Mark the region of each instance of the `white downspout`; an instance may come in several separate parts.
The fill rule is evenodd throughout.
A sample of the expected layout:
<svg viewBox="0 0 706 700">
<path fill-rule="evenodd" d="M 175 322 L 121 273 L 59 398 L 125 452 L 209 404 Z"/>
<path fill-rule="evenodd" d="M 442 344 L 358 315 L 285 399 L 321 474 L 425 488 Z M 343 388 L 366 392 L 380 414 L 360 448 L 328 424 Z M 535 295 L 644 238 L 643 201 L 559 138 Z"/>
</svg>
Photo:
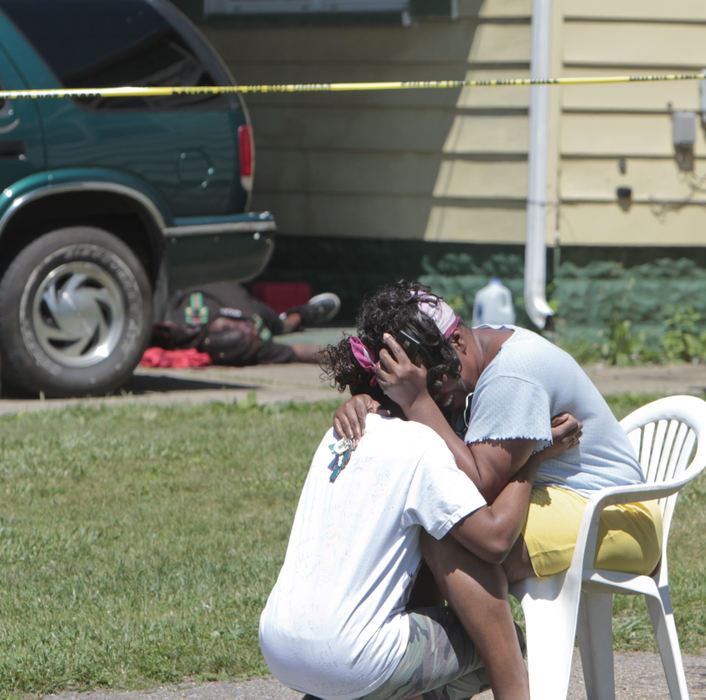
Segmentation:
<svg viewBox="0 0 706 700">
<path fill-rule="evenodd" d="M 533 323 L 540 328 L 544 328 L 548 317 L 554 314 L 546 299 L 546 241 L 545 237 L 546 217 L 548 136 L 549 108 L 549 85 L 533 85 L 530 89 L 528 169 L 528 190 L 524 293 L 526 310 Z M 547 79 L 550 73 L 551 45 L 552 0 L 534 0 L 531 24 L 531 79 Z"/>
</svg>

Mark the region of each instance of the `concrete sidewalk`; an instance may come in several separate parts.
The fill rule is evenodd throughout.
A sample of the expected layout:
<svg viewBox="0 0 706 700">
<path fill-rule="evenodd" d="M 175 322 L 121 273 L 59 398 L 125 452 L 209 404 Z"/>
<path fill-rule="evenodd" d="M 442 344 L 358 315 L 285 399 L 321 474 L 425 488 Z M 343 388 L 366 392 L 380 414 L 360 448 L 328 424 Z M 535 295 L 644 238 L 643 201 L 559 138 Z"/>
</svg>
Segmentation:
<svg viewBox="0 0 706 700">
<path fill-rule="evenodd" d="M 181 403 L 200 404 L 215 401 L 229 403 L 244 400 L 254 394 L 259 404 L 288 401 L 307 402 L 342 398 L 325 379 L 319 366 L 308 364 L 294 363 L 281 365 L 260 365 L 249 367 L 214 367 L 183 369 L 150 369 L 138 367 L 124 387 L 110 396 L 70 399 L 22 399 L 0 398 L 0 415 L 17 412 L 58 408 L 68 405 L 109 405 L 128 402 L 172 405 Z M 585 366 L 586 371 L 603 394 L 629 393 L 706 394 L 706 365 L 681 365 L 626 367 L 615 367 L 596 365 Z M 289 344 L 307 344 L 320 345 L 335 344 L 345 335 L 351 335 L 355 330 L 346 326 L 310 329 L 277 337 L 277 341 Z"/>
<path fill-rule="evenodd" d="M 280 365 L 261 365 L 249 367 L 211 367 L 191 369 L 150 369 L 138 367 L 129 382 L 118 392 L 110 396 L 69 399 L 0 399 L 0 415 L 19 412 L 59 408 L 69 405 L 111 405 L 128 403 L 166 405 L 242 401 L 253 395 L 260 404 L 282 402 L 309 402 L 341 399 L 342 395 L 333 388 L 316 365 L 295 363 Z M 594 365 L 584 367 L 603 395 L 626 393 L 706 394 L 706 365 L 673 365 L 617 368 Z"/>
<path fill-rule="evenodd" d="M 282 402 L 310 402 L 340 398 L 339 394 L 322 379 L 322 373 L 319 366 L 295 363 L 284 365 L 264 365 L 249 367 L 213 367 L 182 369 L 150 369 L 138 367 L 129 381 L 113 395 L 65 399 L 0 398 L 0 415 L 28 411 L 57 409 L 69 406 L 92 406 L 134 404 L 149 404 L 166 406 L 181 404 L 197 405 L 212 402 L 232 403 L 236 401 L 243 401 L 254 395 L 260 404 Z"/>
<path fill-rule="evenodd" d="M 234 683 L 224 682 L 196 683 L 186 682 L 139 692 L 110 692 L 68 693 L 46 696 L 46 700 L 270 700 L 300 700 L 301 694 L 284 687 L 270 677 Z M 616 653 L 615 658 L 615 684 L 617 700 L 644 700 L 667 699 L 669 695 L 660 660 L 658 655 L 644 652 L 630 653 Z M 691 700 L 706 699 L 706 656 L 684 656 L 684 662 Z M 570 686 L 567 700 L 581 700 L 586 697 L 579 657 L 575 653 Z M 480 700 L 492 700 L 492 693 L 488 691 L 476 697 Z"/>
</svg>

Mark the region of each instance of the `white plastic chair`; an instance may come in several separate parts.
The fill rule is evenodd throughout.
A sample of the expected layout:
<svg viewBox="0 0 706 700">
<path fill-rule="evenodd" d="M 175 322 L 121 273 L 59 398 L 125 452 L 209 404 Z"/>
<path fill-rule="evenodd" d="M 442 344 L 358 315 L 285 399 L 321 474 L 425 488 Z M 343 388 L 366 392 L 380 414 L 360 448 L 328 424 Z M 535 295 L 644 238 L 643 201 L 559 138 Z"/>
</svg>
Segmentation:
<svg viewBox="0 0 706 700">
<path fill-rule="evenodd" d="M 612 606 L 614 593 L 643 594 L 646 599 L 663 665 L 671 698 L 689 698 L 668 586 L 667 540 L 679 489 L 699 474 L 706 466 L 706 402 L 693 396 L 674 396 L 655 401 L 636 410 L 621 421 L 638 455 L 647 483 L 636 486 L 623 486 L 604 489 L 590 498 L 582 520 L 570 568 L 565 572 L 546 578 L 529 578 L 511 587 L 511 593 L 520 601 L 525 615 L 530 693 L 533 700 L 559 700 L 567 697 L 575 635 L 577 631 L 588 700 L 615 698 L 613 663 Z M 607 505 L 658 499 L 663 517 L 663 541 L 661 562 L 653 576 L 593 569 L 600 514 Z"/>
</svg>

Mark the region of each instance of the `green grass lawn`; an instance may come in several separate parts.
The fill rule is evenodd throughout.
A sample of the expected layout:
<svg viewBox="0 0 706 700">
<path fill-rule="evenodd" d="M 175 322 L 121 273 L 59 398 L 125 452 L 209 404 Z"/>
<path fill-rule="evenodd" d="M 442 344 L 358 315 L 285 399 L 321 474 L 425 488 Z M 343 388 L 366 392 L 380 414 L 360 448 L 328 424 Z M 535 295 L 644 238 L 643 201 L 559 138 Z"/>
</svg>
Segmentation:
<svg viewBox="0 0 706 700">
<path fill-rule="evenodd" d="M 66 410 L 1 417 L 2 495 L 0 510 L 0 698 L 96 687 L 149 687 L 183 678 L 230 679 L 267 673 L 257 645 L 257 619 L 281 563 L 296 502 L 313 450 L 330 422 L 335 403 L 266 408 L 216 404 L 191 408 L 128 407 Z M 683 492 L 672 532 L 671 580 L 683 651 L 700 652 L 706 644 L 704 549 L 706 480 L 702 479 Z M 645 605 L 639 602 L 617 607 L 616 642 L 621 648 L 650 649 L 652 641 Z M 648 399 L 627 396 L 614 403 L 619 416 Z"/>
</svg>

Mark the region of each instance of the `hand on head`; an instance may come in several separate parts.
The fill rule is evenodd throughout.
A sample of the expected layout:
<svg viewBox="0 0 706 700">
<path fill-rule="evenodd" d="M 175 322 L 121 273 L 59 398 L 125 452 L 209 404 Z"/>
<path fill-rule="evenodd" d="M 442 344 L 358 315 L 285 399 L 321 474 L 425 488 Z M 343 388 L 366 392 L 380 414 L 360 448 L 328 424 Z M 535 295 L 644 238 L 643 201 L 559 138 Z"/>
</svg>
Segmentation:
<svg viewBox="0 0 706 700">
<path fill-rule="evenodd" d="M 384 333 L 383 338 L 386 346 L 380 352 L 376 375 L 378 383 L 387 396 L 398 404 L 403 410 L 412 403 L 422 394 L 427 393 L 427 370 L 419 364 L 415 364 L 402 347 L 390 333 Z"/>
<path fill-rule="evenodd" d="M 420 393 L 427 391 L 426 380 L 426 369 L 412 362 L 402 346 L 389 334 L 385 332 L 384 339 L 386 346 L 381 349 L 375 368 L 375 378 L 377 386 L 393 401 L 404 410 Z M 365 428 L 365 418 L 368 413 L 376 412 L 382 415 L 391 415 L 390 411 L 381 407 L 381 403 L 367 394 L 358 394 L 349 399 L 335 410 L 333 424 L 337 435 L 353 440 L 355 444 L 362 438 Z"/>
</svg>

